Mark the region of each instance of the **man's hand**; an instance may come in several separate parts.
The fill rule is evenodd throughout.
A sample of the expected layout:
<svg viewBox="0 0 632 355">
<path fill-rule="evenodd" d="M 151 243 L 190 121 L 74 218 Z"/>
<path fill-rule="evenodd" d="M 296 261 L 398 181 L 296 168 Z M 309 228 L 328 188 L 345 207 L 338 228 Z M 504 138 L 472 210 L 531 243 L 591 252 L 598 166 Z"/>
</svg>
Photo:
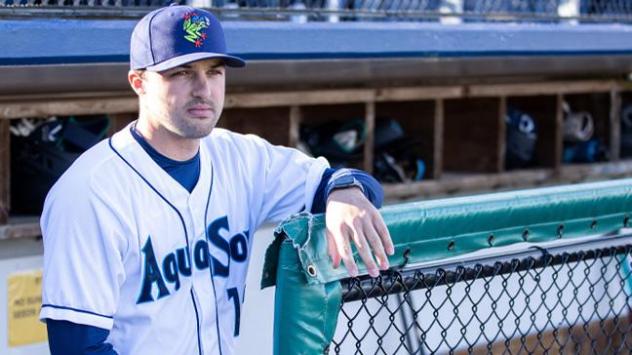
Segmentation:
<svg viewBox="0 0 632 355">
<path fill-rule="evenodd" d="M 328 196 L 326 208 L 326 230 L 328 241 L 328 251 L 333 263 L 334 268 L 338 268 L 341 259 L 352 278 L 358 275 L 358 268 L 353 257 L 350 240 L 354 242 L 359 254 L 367 268 L 368 273 L 373 277 L 377 277 L 379 273 L 378 269 L 385 270 L 389 268 L 387 255 L 393 255 L 394 249 L 390 235 L 381 216 L 377 210 L 357 187 L 333 190 Z"/>
</svg>

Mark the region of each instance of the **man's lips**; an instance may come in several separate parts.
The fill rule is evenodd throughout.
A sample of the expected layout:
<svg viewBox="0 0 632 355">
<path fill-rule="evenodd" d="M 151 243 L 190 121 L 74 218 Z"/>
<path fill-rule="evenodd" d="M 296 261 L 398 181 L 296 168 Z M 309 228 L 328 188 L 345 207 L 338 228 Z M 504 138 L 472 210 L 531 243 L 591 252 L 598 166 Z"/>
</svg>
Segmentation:
<svg viewBox="0 0 632 355">
<path fill-rule="evenodd" d="M 214 111 L 212 107 L 211 106 L 203 105 L 196 105 L 189 107 L 187 110 L 188 113 L 195 117 L 209 117 Z"/>
</svg>

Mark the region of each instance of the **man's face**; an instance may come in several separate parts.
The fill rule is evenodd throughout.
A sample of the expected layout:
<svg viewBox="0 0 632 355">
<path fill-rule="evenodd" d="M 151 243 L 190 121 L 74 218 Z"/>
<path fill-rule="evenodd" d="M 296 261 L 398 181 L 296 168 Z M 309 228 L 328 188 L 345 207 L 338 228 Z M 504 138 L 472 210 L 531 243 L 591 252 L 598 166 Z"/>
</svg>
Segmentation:
<svg viewBox="0 0 632 355">
<path fill-rule="evenodd" d="M 225 67 L 222 61 L 217 59 L 208 59 L 194 62 L 159 73 L 146 71 L 143 76 L 144 90 L 141 103 L 154 127 L 159 126 L 183 138 L 201 138 L 207 136 L 217 124 L 223 108 L 225 92 Z"/>
</svg>

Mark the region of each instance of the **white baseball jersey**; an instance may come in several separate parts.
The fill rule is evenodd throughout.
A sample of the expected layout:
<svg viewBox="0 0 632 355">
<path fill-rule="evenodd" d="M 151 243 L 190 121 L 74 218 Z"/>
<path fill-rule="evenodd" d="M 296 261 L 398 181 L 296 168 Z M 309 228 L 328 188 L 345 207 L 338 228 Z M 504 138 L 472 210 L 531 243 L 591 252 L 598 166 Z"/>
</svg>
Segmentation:
<svg viewBox="0 0 632 355">
<path fill-rule="evenodd" d="M 215 128 L 209 137 L 202 139 L 200 148 L 201 170 L 197 184 L 191 193 L 159 167 L 133 137 L 129 126 L 109 139 L 100 143 L 83 154 L 58 181 L 47 196 L 41 222 L 44 244 L 43 302 L 40 317 L 73 322 L 111 330 L 107 340 L 120 355 L 165 354 L 232 355 L 235 340 L 239 334 L 239 320 L 253 233 L 265 221 L 278 221 L 304 208 L 309 210 L 322 175 L 328 164 L 324 158 L 311 158 L 296 150 L 272 145 L 257 136 L 238 134 Z"/>
</svg>

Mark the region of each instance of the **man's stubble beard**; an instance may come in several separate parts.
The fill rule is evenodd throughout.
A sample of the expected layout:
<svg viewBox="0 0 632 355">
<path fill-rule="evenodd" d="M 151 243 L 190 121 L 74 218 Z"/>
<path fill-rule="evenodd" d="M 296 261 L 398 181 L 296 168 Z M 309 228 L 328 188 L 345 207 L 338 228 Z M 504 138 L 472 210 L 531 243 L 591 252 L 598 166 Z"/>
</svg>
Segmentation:
<svg viewBox="0 0 632 355">
<path fill-rule="evenodd" d="M 171 129 L 174 133 L 183 138 L 190 139 L 199 139 L 204 138 L 209 135 L 216 126 L 221 116 L 221 110 L 213 118 L 203 119 L 184 118 L 178 117 L 170 121 Z"/>
</svg>

